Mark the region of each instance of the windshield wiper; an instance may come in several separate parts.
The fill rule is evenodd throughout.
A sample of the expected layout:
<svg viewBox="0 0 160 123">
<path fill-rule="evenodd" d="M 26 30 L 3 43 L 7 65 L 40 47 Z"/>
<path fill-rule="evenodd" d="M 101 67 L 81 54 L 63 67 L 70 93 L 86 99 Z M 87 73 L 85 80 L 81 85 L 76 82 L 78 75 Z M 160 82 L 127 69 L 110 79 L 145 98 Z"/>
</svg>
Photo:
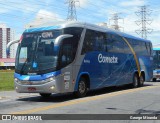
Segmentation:
<svg viewBox="0 0 160 123">
<path fill-rule="evenodd" d="M 21 74 L 23 74 L 24 65 L 25 67 L 27 63 L 27 59 L 29 58 L 27 58 L 21 68 L 20 73 Z"/>
</svg>

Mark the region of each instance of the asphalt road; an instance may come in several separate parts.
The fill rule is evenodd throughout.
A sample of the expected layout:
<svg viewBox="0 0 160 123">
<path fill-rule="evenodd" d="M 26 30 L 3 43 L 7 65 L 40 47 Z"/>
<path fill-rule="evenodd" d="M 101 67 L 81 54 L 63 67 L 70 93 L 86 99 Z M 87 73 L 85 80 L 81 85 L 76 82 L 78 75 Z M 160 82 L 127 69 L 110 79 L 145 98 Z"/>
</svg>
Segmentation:
<svg viewBox="0 0 160 123">
<path fill-rule="evenodd" d="M 113 87 L 96 90 L 88 92 L 87 97 L 78 99 L 76 98 L 71 94 L 54 94 L 49 98 L 43 98 L 37 94 L 24 94 L 16 93 L 15 91 L 1 92 L 0 93 L 0 110 L 1 114 L 114 114 L 128 114 L 160 114 L 160 82 L 145 82 L 145 83 L 144 87 L 132 89 L 128 87 Z M 140 122 L 156 123 L 160 122 L 160 120 L 144 120 Z M 124 122 L 138 122 L 135 120 L 128 120 Z M 90 122 L 88 121 L 80 121 L 83 122 Z M 121 121 L 116 121 L 119 122 Z"/>
</svg>

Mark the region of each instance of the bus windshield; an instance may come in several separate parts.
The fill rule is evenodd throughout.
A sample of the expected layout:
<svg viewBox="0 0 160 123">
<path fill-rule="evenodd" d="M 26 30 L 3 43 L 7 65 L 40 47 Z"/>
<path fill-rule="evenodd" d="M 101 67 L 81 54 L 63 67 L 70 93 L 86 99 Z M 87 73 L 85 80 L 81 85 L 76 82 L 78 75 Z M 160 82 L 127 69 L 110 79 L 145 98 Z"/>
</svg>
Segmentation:
<svg viewBox="0 0 160 123">
<path fill-rule="evenodd" d="M 82 30 L 82 29 L 77 28 L 74 32 L 73 29 L 74 28 L 64 28 L 66 29 L 56 30 L 47 31 L 30 33 L 25 33 L 22 35 L 22 39 L 21 42 L 18 47 L 16 59 L 16 64 L 15 69 L 16 73 L 25 74 L 41 74 L 51 72 L 61 68 L 64 67 L 69 64 L 74 60 L 76 51 L 77 50 L 78 42 L 80 38 Z M 70 39 L 66 39 L 58 45 L 55 45 L 55 41 L 58 36 L 62 35 L 63 34 L 72 34 L 74 38 Z"/>
<path fill-rule="evenodd" d="M 31 72 L 32 73 L 38 71 L 42 71 L 51 69 L 54 70 L 57 64 L 58 51 L 58 47 L 55 47 L 54 44 L 55 39 L 62 33 L 59 31 L 53 31 L 51 32 L 34 33 L 28 34 L 23 34 L 23 38 L 22 39 L 21 44 L 19 44 L 19 49 L 18 49 L 16 69 L 20 71 L 20 73 L 26 74 Z"/>
</svg>

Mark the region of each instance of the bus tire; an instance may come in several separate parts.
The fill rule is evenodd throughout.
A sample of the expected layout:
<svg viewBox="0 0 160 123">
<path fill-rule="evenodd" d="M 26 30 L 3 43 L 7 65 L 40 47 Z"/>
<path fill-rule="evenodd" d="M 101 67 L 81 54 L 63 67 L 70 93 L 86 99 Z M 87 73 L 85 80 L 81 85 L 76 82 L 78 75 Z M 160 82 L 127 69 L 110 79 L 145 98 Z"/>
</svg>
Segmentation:
<svg viewBox="0 0 160 123">
<path fill-rule="evenodd" d="M 157 81 L 156 78 L 153 78 L 153 82 L 156 82 Z"/>
<path fill-rule="evenodd" d="M 144 80 L 145 82 L 144 75 L 145 74 L 141 74 L 140 78 L 139 79 L 139 85 L 137 86 L 142 87 L 144 84 Z"/>
<path fill-rule="evenodd" d="M 138 87 L 139 79 L 138 75 L 135 73 L 133 77 L 132 89 L 133 88 L 137 88 Z"/>
<path fill-rule="evenodd" d="M 40 94 L 42 97 L 47 98 L 51 96 L 51 93 L 40 93 Z"/>
<path fill-rule="evenodd" d="M 82 79 L 81 77 L 78 83 L 78 90 L 74 93 L 76 97 L 80 98 L 86 96 L 87 90 L 87 84 L 86 79 L 82 77 Z"/>
</svg>

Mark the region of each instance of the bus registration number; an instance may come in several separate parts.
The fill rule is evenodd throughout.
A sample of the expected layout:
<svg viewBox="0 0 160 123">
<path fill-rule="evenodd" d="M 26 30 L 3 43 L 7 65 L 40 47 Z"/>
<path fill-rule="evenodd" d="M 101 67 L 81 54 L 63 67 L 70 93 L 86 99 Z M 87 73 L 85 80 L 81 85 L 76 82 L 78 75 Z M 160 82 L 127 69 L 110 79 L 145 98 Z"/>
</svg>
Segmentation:
<svg viewBox="0 0 160 123">
<path fill-rule="evenodd" d="M 28 91 L 36 91 L 36 88 L 34 87 L 28 87 Z"/>
</svg>

